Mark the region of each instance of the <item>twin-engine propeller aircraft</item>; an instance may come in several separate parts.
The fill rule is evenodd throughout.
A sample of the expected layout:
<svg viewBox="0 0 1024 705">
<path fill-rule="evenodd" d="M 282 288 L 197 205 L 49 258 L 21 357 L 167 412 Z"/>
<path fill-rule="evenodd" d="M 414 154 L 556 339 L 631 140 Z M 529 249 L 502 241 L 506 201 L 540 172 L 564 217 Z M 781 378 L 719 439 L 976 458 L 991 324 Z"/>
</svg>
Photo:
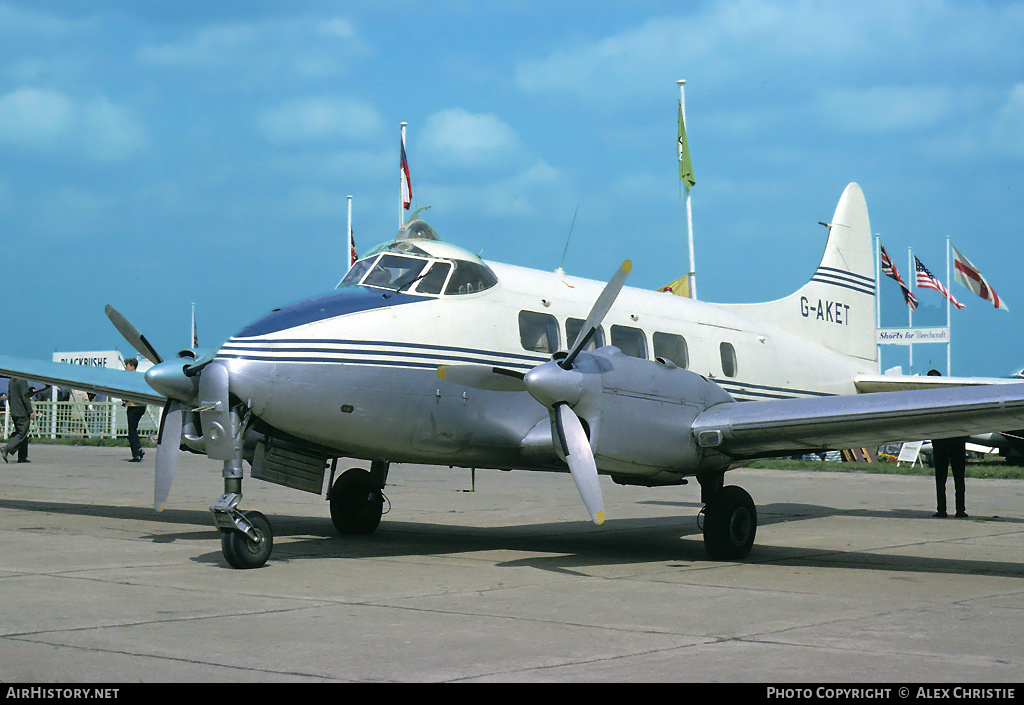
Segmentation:
<svg viewBox="0 0 1024 705">
<path fill-rule="evenodd" d="M 187 350 L 165 361 L 127 320 L 108 306 L 108 315 L 127 340 L 155 364 L 142 379 L 128 372 L 0 358 L 0 371 L 124 398 L 165 402 L 156 461 L 155 508 L 166 503 L 180 448 L 223 462 L 224 493 L 211 508 L 227 562 L 238 569 L 260 567 L 272 554 L 271 522 L 260 512 L 239 510 L 245 461 L 252 477 L 319 494 L 330 465 L 329 503 L 333 524 L 343 534 L 374 532 L 381 518 L 385 483 L 390 462 L 570 472 L 592 522 L 605 521 L 600 474 L 625 485 L 678 485 L 695 476 L 701 489 L 704 543 L 712 559 L 741 559 L 756 540 L 757 512 L 749 493 L 723 482 L 728 468 L 752 458 L 1024 427 L 1024 384 L 931 377 L 942 389 L 880 391 L 923 384 L 921 379 L 878 376 L 874 332 L 874 256 L 866 205 L 859 186 L 850 183 L 836 207 L 822 261 L 808 283 L 789 297 L 763 304 L 717 305 L 623 286 L 631 265 L 626 261 L 607 284 L 482 260 L 441 240 L 426 222 L 412 217 L 395 238 L 359 260 L 333 292 L 276 309 L 245 327 L 214 352 Z M 339 457 L 369 461 L 369 470 L 355 467 L 334 478 Z"/>
</svg>

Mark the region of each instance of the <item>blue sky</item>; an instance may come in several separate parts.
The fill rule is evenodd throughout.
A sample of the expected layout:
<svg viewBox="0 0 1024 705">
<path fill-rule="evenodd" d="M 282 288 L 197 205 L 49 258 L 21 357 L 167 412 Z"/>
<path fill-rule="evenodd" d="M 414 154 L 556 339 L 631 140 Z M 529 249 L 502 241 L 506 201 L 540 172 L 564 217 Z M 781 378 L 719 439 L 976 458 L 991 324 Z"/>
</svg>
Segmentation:
<svg viewBox="0 0 1024 705">
<path fill-rule="evenodd" d="M 214 345 L 271 308 L 333 287 L 345 270 L 346 196 L 352 195 L 357 246 L 362 251 L 392 237 L 398 226 L 399 123 L 408 122 L 407 143 L 416 207 L 430 205 L 428 219 L 446 239 L 493 260 L 552 270 L 558 267 L 578 208 L 563 267 L 571 274 L 606 280 L 625 257 L 635 261 L 629 284 L 654 289 L 678 277 L 685 267 L 684 229 L 675 150 L 677 79 L 686 79 L 688 134 L 697 182 L 691 194 L 699 294 L 704 301 L 743 302 L 781 298 L 810 278 L 821 255 L 827 222 L 845 185 L 854 180 L 865 190 L 872 226 L 905 275 L 908 247 L 944 279 L 946 236 L 976 265 L 1011 309 L 1000 312 L 955 282 L 950 289 L 969 308 L 953 312 L 953 374 L 998 376 L 1024 365 L 1020 242 L 1024 210 L 1024 4 L 1011 2 L 617 2 L 362 2 L 226 0 L 198 2 L 0 1 L 0 219 L 6 256 L 3 353 L 48 359 L 53 351 L 127 348 L 102 312 L 106 302 L 116 306 L 167 355 L 187 345 L 192 302 L 196 305 L 200 343 Z M 938 293 L 920 289 L 915 325 L 942 325 L 946 314 Z M 905 325 L 907 317 L 895 282 L 883 280 L 883 325 Z M 915 372 L 946 364 L 944 346 L 915 347 Z M 886 349 L 883 363 L 907 365 L 905 349 Z"/>
</svg>

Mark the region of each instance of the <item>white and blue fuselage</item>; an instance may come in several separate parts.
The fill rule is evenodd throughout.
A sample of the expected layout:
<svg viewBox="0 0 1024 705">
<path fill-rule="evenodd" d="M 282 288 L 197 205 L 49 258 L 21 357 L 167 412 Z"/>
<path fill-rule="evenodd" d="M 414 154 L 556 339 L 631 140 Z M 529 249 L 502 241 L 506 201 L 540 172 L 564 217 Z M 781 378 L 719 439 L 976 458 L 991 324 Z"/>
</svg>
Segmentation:
<svg viewBox="0 0 1024 705">
<path fill-rule="evenodd" d="M 548 432 L 548 412 L 528 394 L 477 390 L 438 379 L 439 366 L 469 363 L 526 372 L 570 346 L 603 284 L 566 275 L 486 262 L 438 239 L 423 221 L 413 221 L 420 229 L 378 248 L 355 265 L 336 291 L 273 311 L 234 335 L 216 355 L 230 370 L 231 391 L 261 422 L 345 457 L 472 467 L 565 469 L 550 450 L 540 453 L 530 439 Z M 846 355 L 719 306 L 664 293 L 624 288 L 591 347 L 611 344 L 633 358 L 664 359 L 716 382 L 737 401 L 855 393 L 852 381 L 858 373 L 873 371 L 874 362 Z M 637 467 L 638 474 L 652 474 L 651 467 Z"/>
</svg>

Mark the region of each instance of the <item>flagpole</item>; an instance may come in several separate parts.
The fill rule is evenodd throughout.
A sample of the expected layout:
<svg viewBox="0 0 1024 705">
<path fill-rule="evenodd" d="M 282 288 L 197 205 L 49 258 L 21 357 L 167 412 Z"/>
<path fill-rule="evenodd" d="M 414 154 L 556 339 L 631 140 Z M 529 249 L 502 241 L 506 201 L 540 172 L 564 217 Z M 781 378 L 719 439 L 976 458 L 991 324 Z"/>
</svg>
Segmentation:
<svg viewBox="0 0 1024 705">
<path fill-rule="evenodd" d="M 918 288 L 916 282 L 916 270 L 913 259 L 912 248 L 908 248 L 908 275 L 913 279 L 913 283 L 914 288 Z M 913 374 L 913 343 L 908 344 L 909 354 L 909 365 L 908 374 Z M 908 328 L 913 328 L 913 308 L 908 305 Z"/>
<path fill-rule="evenodd" d="M 881 250 L 880 239 L 880 234 L 876 233 L 875 261 L 876 265 L 875 288 L 876 329 L 880 328 L 880 278 L 881 274 L 880 257 Z"/>
<path fill-rule="evenodd" d="M 951 298 L 948 294 L 946 298 L 947 318 L 947 376 L 951 376 L 951 316 L 950 312 L 951 304 Z M 947 235 L 946 242 L 946 287 L 948 293 L 950 289 L 950 240 Z"/>
<path fill-rule="evenodd" d="M 687 227 L 688 254 L 689 262 L 688 274 L 689 294 L 691 299 L 697 300 L 695 275 L 694 254 L 694 248 L 692 228 L 692 215 L 690 195 L 690 189 L 688 185 L 685 188 L 685 204 Z M 682 116 L 684 128 L 686 123 L 685 116 L 685 101 L 684 90 L 685 80 L 677 80 L 680 92 L 680 109 Z"/>
</svg>

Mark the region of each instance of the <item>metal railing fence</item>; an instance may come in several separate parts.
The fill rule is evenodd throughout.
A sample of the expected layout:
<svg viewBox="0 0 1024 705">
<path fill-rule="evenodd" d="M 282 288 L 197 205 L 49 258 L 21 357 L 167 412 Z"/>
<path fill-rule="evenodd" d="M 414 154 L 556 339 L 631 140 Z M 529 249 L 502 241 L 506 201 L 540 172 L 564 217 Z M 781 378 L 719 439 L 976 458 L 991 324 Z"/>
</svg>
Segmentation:
<svg viewBox="0 0 1024 705">
<path fill-rule="evenodd" d="M 32 421 L 30 438 L 117 438 L 128 437 L 126 408 L 121 401 L 90 402 L 68 401 L 33 401 L 35 416 Z M 139 424 L 139 434 L 144 437 L 157 433 L 162 408 L 149 404 Z M 6 410 L 2 412 L 3 440 L 7 440 L 13 431 L 13 424 Z"/>
</svg>

